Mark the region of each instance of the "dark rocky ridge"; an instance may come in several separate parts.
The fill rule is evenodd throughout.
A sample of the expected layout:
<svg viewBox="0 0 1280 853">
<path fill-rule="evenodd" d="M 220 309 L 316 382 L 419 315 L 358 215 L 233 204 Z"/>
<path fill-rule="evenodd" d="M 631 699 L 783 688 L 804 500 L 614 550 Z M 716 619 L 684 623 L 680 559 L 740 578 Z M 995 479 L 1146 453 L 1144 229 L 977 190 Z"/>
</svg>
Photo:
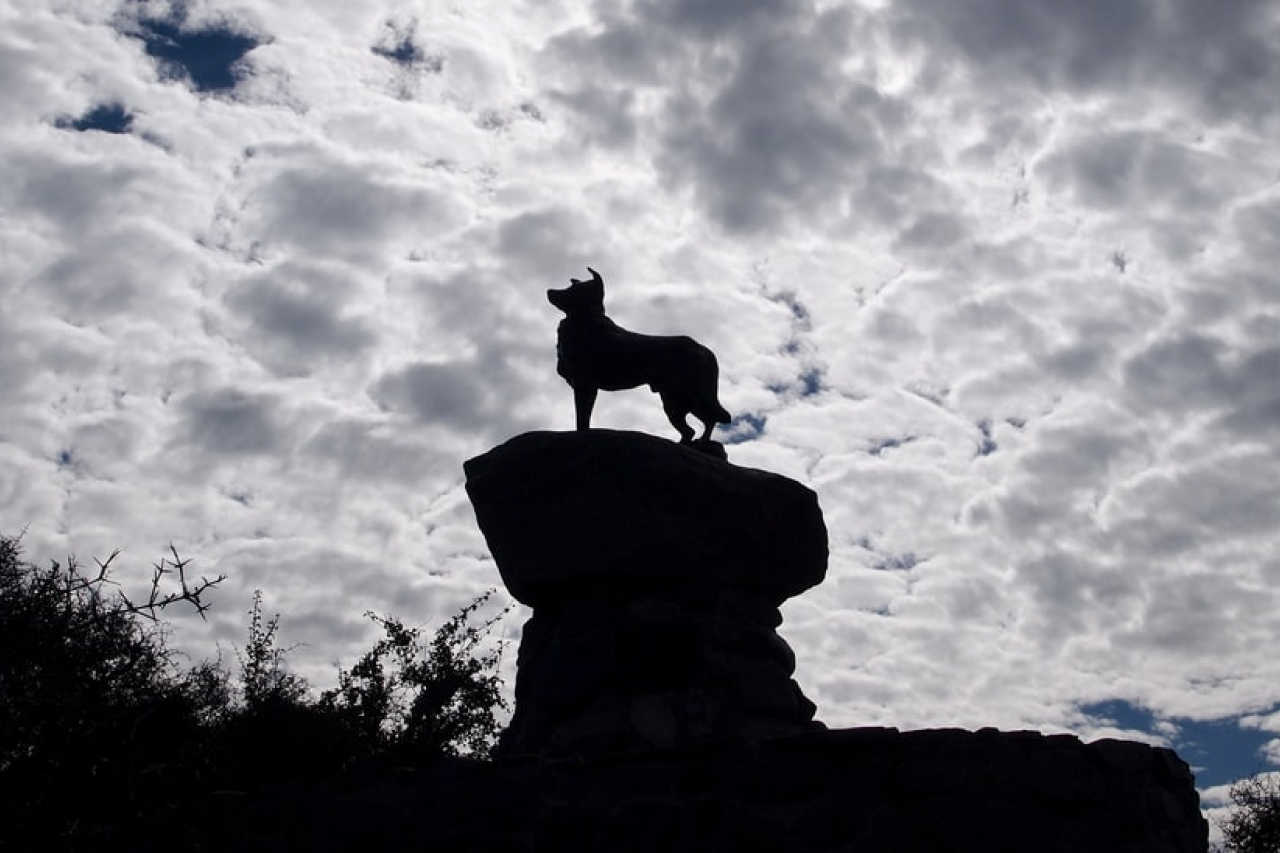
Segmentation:
<svg viewBox="0 0 1280 853">
<path fill-rule="evenodd" d="M 585 432 L 525 434 L 465 464 L 467 487 L 480 525 L 511 595 L 535 609 L 524 629 L 518 659 L 515 715 L 500 743 L 503 754 L 585 755 L 623 750 L 680 747 L 726 738 L 754 739 L 812 730 L 815 708 L 792 679 L 796 658 L 777 632 L 782 601 L 822 581 L 827 565 L 827 536 L 815 493 L 798 483 L 773 473 L 738 467 L 688 447 L 643 434 L 594 430 Z"/>
<path fill-rule="evenodd" d="M 446 758 L 424 768 L 362 768 L 336 778 L 269 792 L 219 796 L 160 820 L 126 849 L 262 851 L 290 850 L 469 851 L 724 851 L 908 853 L 1204 853 L 1208 836 L 1189 769 L 1171 750 L 1111 739 L 1084 745 L 1074 736 L 999 731 L 853 729 L 816 732 L 771 740 L 568 760 L 525 760 L 492 764 Z"/>
</svg>

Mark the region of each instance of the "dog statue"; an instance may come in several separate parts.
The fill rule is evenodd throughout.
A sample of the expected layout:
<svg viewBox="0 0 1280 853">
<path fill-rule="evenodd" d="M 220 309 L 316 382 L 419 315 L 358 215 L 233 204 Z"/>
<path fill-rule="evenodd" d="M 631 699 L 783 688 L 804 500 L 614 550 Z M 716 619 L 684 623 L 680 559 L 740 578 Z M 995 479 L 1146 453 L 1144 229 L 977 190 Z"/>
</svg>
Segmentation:
<svg viewBox="0 0 1280 853">
<path fill-rule="evenodd" d="M 731 417 L 717 399 L 718 363 L 712 351 L 687 336 L 651 336 L 628 331 L 615 324 L 604 312 L 604 283 L 600 274 L 588 266 L 591 280 L 572 279 L 569 288 L 547 290 L 549 302 L 567 315 L 557 328 L 557 372 L 573 387 L 577 430 L 587 431 L 598 390 L 613 391 L 647 385 L 659 395 L 667 417 L 680 434 L 682 444 L 693 444 L 695 431 L 685 420 L 690 413 L 704 423 L 704 431 L 698 443 L 706 442 L 717 423 L 730 423 Z"/>
</svg>

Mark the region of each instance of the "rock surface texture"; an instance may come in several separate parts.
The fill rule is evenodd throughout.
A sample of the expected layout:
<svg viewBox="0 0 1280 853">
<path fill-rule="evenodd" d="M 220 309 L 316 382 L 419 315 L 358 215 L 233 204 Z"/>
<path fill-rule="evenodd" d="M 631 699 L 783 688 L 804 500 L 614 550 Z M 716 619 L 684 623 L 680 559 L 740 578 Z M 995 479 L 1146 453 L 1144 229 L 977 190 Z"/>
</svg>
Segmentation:
<svg viewBox="0 0 1280 853">
<path fill-rule="evenodd" d="M 466 463 L 467 487 L 480 525 L 510 594 L 535 610 L 523 631 L 518 660 L 515 715 L 500 745 L 503 755 L 590 755 L 638 749 L 682 747 L 729 738 L 753 739 L 813 730 L 814 707 L 792 679 L 795 656 L 777 633 L 780 603 L 823 580 L 827 557 L 826 531 L 814 492 L 777 474 L 740 467 L 669 441 L 636 433 L 594 430 L 586 432 L 526 434 Z"/>
</svg>

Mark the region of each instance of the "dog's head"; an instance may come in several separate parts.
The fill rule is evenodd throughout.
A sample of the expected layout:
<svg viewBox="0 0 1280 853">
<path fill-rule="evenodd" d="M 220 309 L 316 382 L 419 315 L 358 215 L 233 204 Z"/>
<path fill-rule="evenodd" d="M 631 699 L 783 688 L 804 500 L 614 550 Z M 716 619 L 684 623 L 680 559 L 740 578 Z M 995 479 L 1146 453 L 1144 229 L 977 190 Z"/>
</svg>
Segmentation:
<svg viewBox="0 0 1280 853">
<path fill-rule="evenodd" d="M 603 280 L 599 273 L 588 266 L 588 271 L 593 275 L 591 280 L 570 279 L 571 284 L 568 288 L 558 289 L 551 289 L 547 291 L 548 300 L 556 307 L 570 317 L 595 316 L 602 316 L 604 312 L 603 302 L 604 286 Z"/>
</svg>

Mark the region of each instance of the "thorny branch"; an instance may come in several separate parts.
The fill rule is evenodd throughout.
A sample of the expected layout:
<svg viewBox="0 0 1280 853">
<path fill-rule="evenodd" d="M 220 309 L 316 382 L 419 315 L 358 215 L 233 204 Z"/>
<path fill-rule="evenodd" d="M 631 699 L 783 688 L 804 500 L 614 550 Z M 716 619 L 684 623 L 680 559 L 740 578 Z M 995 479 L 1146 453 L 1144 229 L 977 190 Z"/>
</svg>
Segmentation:
<svg viewBox="0 0 1280 853">
<path fill-rule="evenodd" d="M 147 602 L 136 604 L 120 591 L 126 610 L 154 621 L 158 621 L 157 612 L 177 602 L 186 602 L 193 606 L 203 620 L 210 605 L 202 600 L 203 593 L 225 580 L 227 576 L 220 574 L 213 580 L 201 575 L 198 582 L 190 582 L 186 575 L 186 569 L 192 561 L 180 557 L 172 542 L 169 548 L 173 559 L 163 558 L 153 565 L 153 575 Z M 161 594 L 161 585 L 164 578 L 176 572 L 180 590 Z M 109 564 L 119 554 L 117 550 L 105 562 L 97 561 L 100 569 L 99 580 L 104 578 Z"/>
</svg>

